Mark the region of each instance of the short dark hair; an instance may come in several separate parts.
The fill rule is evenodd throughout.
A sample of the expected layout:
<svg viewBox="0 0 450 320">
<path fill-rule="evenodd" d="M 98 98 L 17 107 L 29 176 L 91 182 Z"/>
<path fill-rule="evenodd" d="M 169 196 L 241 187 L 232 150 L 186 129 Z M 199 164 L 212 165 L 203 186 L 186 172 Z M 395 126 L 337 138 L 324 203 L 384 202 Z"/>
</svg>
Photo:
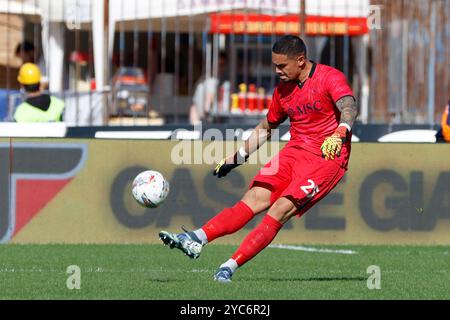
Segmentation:
<svg viewBox="0 0 450 320">
<path fill-rule="evenodd" d="M 34 51 L 35 49 L 35 47 L 33 43 L 29 41 L 25 41 L 23 42 L 18 44 L 16 48 L 15 53 L 17 55 L 21 53 L 23 50 L 23 52 L 27 52 Z"/>
<path fill-rule="evenodd" d="M 277 54 L 281 54 L 286 55 L 289 57 L 297 56 L 302 54 L 306 57 L 307 53 L 307 49 L 305 44 L 303 40 L 297 36 L 291 35 L 285 35 L 277 40 L 273 46 L 272 51 Z"/>
<path fill-rule="evenodd" d="M 30 93 L 32 93 L 40 91 L 40 83 L 36 83 L 38 84 L 24 85 L 23 85 L 25 92 Z"/>
</svg>

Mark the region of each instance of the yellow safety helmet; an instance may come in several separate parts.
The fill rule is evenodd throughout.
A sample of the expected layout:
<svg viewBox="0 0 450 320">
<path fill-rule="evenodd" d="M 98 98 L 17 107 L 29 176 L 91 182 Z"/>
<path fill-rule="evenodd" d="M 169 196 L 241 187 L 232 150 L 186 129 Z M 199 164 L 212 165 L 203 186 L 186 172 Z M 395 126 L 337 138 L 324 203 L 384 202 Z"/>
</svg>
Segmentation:
<svg viewBox="0 0 450 320">
<path fill-rule="evenodd" d="M 41 73 L 39 68 L 36 64 L 30 63 L 26 63 L 21 66 L 17 80 L 22 84 L 25 85 L 31 85 L 40 83 L 41 77 Z"/>
</svg>

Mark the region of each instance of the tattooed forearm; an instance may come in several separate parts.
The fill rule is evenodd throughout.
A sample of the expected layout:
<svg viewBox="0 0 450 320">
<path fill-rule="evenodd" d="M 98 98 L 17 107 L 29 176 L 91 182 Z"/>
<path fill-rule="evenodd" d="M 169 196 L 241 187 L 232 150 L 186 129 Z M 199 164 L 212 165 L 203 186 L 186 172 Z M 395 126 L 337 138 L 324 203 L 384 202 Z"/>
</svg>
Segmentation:
<svg viewBox="0 0 450 320">
<path fill-rule="evenodd" d="M 352 96 L 346 96 L 337 101 L 336 104 L 337 108 L 340 110 L 341 114 L 340 123 L 344 123 L 349 125 L 351 128 L 358 114 L 358 112 L 355 98 Z"/>
</svg>

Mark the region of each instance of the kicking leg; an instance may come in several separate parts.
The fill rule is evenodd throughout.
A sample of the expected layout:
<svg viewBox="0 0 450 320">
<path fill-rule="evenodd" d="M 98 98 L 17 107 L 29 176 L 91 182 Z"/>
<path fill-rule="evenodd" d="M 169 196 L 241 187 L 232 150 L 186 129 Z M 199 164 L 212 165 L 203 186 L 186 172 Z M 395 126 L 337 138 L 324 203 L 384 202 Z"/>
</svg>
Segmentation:
<svg viewBox="0 0 450 320">
<path fill-rule="evenodd" d="M 254 187 L 247 191 L 242 200 L 230 208 L 226 208 L 210 220 L 200 229 L 195 231 L 203 242 L 210 242 L 217 238 L 230 234 L 232 234 L 244 227 L 254 216 L 265 210 L 269 207 L 271 191 L 261 187 Z"/>
<path fill-rule="evenodd" d="M 271 243 L 285 222 L 286 222 L 297 213 L 297 209 L 291 200 L 284 197 L 277 200 L 271 207 L 268 212 L 259 225 L 254 228 L 247 236 L 237 250 L 228 261 L 221 265 L 219 269 L 214 276 L 214 280 L 221 282 L 229 282 L 236 269 L 244 264 L 255 256 Z"/>
<path fill-rule="evenodd" d="M 186 232 L 179 234 L 175 234 L 165 231 L 161 231 L 159 235 L 162 241 L 167 244 L 172 248 L 176 247 L 192 258 L 198 258 L 202 248 L 205 244 L 212 241 L 217 238 L 236 232 L 246 225 L 255 215 L 267 209 L 270 205 L 270 201 L 271 191 L 262 187 L 254 187 L 247 191 L 241 201 L 240 201 L 230 208 L 226 208 L 219 213 L 199 229 L 191 232 Z"/>
</svg>

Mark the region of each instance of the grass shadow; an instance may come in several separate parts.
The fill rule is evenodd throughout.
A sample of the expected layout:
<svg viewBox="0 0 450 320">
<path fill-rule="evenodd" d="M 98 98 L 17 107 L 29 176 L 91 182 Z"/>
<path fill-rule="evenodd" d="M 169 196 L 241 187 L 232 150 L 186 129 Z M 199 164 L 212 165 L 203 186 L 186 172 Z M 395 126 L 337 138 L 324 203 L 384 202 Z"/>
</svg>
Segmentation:
<svg viewBox="0 0 450 320">
<path fill-rule="evenodd" d="M 248 281 L 262 281 L 283 282 L 293 282 L 291 281 L 300 282 L 309 282 L 338 281 L 365 281 L 368 279 L 364 277 L 321 277 L 299 278 L 275 278 L 271 277 L 273 278 L 262 278 L 254 279 L 256 278 L 248 279 L 250 278 L 245 279 L 241 279 L 241 280 Z"/>
<path fill-rule="evenodd" d="M 176 279 L 157 279 L 152 278 L 148 279 L 149 281 L 159 283 L 164 283 L 177 282 L 181 282 L 184 280 Z"/>
</svg>

